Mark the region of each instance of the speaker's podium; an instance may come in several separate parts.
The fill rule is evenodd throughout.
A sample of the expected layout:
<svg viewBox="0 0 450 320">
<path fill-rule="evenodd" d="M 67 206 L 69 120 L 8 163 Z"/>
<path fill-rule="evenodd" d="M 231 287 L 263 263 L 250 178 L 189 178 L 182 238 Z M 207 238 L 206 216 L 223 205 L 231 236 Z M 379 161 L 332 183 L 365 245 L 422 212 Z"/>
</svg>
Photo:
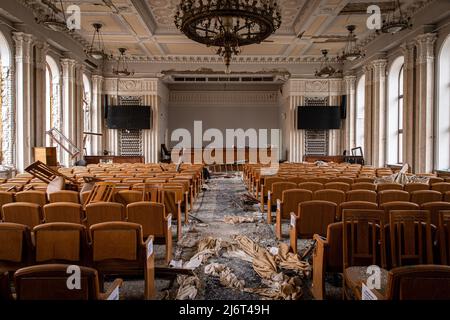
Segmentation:
<svg viewBox="0 0 450 320">
<path fill-rule="evenodd" d="M 40 161 L 50 167 L 57 167 L 57 154 L 56 147 L 35 147 L 34 150 L 34 157 L 35 161 Z"/>
</svg>

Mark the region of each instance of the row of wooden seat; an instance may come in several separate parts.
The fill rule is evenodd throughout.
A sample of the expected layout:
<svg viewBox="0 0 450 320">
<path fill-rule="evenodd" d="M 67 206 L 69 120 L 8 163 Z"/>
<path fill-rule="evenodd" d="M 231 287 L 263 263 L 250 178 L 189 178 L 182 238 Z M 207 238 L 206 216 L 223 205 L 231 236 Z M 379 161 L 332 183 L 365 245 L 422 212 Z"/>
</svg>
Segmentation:
<svg viewBox="0 0 450 320">
<path fill-rule="evenodd" d="M 128 222 L 106 222 L 93 225 L 87 230 L 83 225 L 68 223 L 50 223 L 34 227 L 32 234 L 28 227 L 20 224 L 0 223 L 0 274 L 7 272 L 12 273 L 24 267 L 39 264 L 60 263 L 91 267 L 98 271 L 100 280 L 100 289 L 103 290 L 104 275 L 135 275 L 144 276 L 145 282 L 145 298 L 149 299 L 155 297 L 154 276 L 154 253 L 153 246 L 154 236 L 143 237 L 143 227 L 139 224 Z M 17 294 L 21 294 L 20 288 Z"/>
<path fill-rule="evenodd" d="M 376 265 L 382 268 L 381 281 L 388 279 L 386 270 L 407 266 L 411 269 L 424 270 L 448 270 L 450 261 L 450 211 L 444 211 L 440 213 L 439 225 L 437 229 L 431 223 L 430 213 L 425 210 L 395 210 L 390 212 L 389 220 L 387 221 L 383 210 L 347 209 L 343 211 L 343 221 L 329 224 L 325 232 L 315 234 L 316 247 L 313 256 L 313 281 L 312 292 L 315 298 L 322 299 L 326 298 L 325 289 L 325 273 L 330 272 L 344 273 L 344 298 L 361 298 L 361 284 L 367 280 L 367 266 Z M 408 292 L 403 292 L 404 296 L 428 298 L 450 298 L 450 293 L 447 285 L 450 280 L 450 272 L 444 278 L 437 272 L 431 275 L 436 279 L 435 286 L 422 287 L 426 292 L 409 292 L 409 290 L 419 288 L 409 288 Z M 379 292 L 380 296 L 389 298 L 392 284 L 383 283 Z M 437 263 L 446 265 L 441 267 L 430 266 Z M 290 231 L 294 232 L 297 226 L 293 225 Z M 424 284 L 419 282 L 414 285 L 420 287 Z"/>
</svg>

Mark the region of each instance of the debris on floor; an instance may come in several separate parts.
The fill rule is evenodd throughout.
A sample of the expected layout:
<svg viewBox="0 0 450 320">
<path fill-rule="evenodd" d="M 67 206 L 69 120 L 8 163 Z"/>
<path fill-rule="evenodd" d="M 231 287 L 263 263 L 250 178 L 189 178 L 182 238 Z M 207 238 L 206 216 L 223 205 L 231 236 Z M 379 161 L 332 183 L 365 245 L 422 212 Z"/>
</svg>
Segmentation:
<svg viewBox="0 0 450 320">
<path fill-rule="evenodd" d="M 228 215 L 224 217 L 224 222 L 229 224 L 248 223 L 252 223 L 257 221 L 256 217 L 246 216 L 230 216 Z"/>
</svg>

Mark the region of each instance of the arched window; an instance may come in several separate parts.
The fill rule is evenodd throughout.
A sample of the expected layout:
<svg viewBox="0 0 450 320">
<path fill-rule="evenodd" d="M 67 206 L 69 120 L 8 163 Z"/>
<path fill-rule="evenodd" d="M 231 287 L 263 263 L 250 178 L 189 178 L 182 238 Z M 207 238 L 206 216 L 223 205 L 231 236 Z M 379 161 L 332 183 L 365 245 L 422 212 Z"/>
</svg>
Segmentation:
<svg viewBox="0 0 450 320">
<path fill-rule="evenodd" d="M 61 129 L 61 123 L 60 82 L 60 71 L 58 65 L 52 57 L 48 56 L 46 58 L 47 67 L 46 65 L 46 116 L 45 127 L 46 131 L 55 128 L 59 130 Z M 47 136 L 47 145 L 54 145 L 54 142 Z"/>
<path fill-rule="evenodd" d="M 91 132 L 91 114 L 92 94 L 91 83 L 87 75 L 83 73 L 83 128 L 84 132 Z M 86 146 L 88 153 L 89 155 L 91 151 L 91 140 L 91 136 L 87 135 L 86 138 Z"/>
<path fill-rule="evenodd" d="M 1 162 L 3 164 L 13 164 L 13 152 L 12 148 L 13 144 L 12 138 L 13 122 L 14 124 L 12 109 L 12 88 L 11 55 L 10 48 L 6 39 L 0 31 L 0 108 L 0 140 Z"/>
<path fill-rule="evenodd" d="M 449 35 L 443 45 L 439 55 L 438 69 L 439 75 L 438 90 L 437 131 L 438 129 L 437 138 L 437 169 L 450 169 L 450 35 Z"/>
<path fill-rule="evenodd" d="M 387 120 L 386 118 L 388 132 L 387 141 L 387 157 L 388 163 L 395 164 L 399 164 L 403 163 L 403 73 L 404 57 L 402 56 L 395 59 L 391 66 L 389 73 L 388 82 L 389 93 L 388 96 L 388 105 Z"/>
<path fill-rule="evenodd" d="M 357 84 L 356 99 L 356 110 L 355 137 L 355 141 L 356 147 L 360 147 L 364 150 L 364 125 L 365 103 L 365 75 L 362 75 Z"/>
</svg>

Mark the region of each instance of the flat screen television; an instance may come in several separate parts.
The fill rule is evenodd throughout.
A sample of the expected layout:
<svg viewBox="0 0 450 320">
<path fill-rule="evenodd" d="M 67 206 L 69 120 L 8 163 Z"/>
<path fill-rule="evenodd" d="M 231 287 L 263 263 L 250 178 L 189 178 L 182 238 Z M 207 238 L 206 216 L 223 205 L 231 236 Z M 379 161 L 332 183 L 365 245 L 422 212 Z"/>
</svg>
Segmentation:
<svg viewBox="0 0 450 320">
<path fill-rule="evenodd" d="M 125 106 L 108 106 L 107 111 L 106 117 L 107 127 L 110 129 L 151 129 L 152 125 L 152 113 L 151 106 L 129 105 Z"/>
<path fill-rule="evenodd" d="M 297 125 L 298 129 L 320 130 L 335 129 L 340 129 L 341 125 L 340 108 L 339 106 L 298 106 L 298 118 Z"/>
</svg>

